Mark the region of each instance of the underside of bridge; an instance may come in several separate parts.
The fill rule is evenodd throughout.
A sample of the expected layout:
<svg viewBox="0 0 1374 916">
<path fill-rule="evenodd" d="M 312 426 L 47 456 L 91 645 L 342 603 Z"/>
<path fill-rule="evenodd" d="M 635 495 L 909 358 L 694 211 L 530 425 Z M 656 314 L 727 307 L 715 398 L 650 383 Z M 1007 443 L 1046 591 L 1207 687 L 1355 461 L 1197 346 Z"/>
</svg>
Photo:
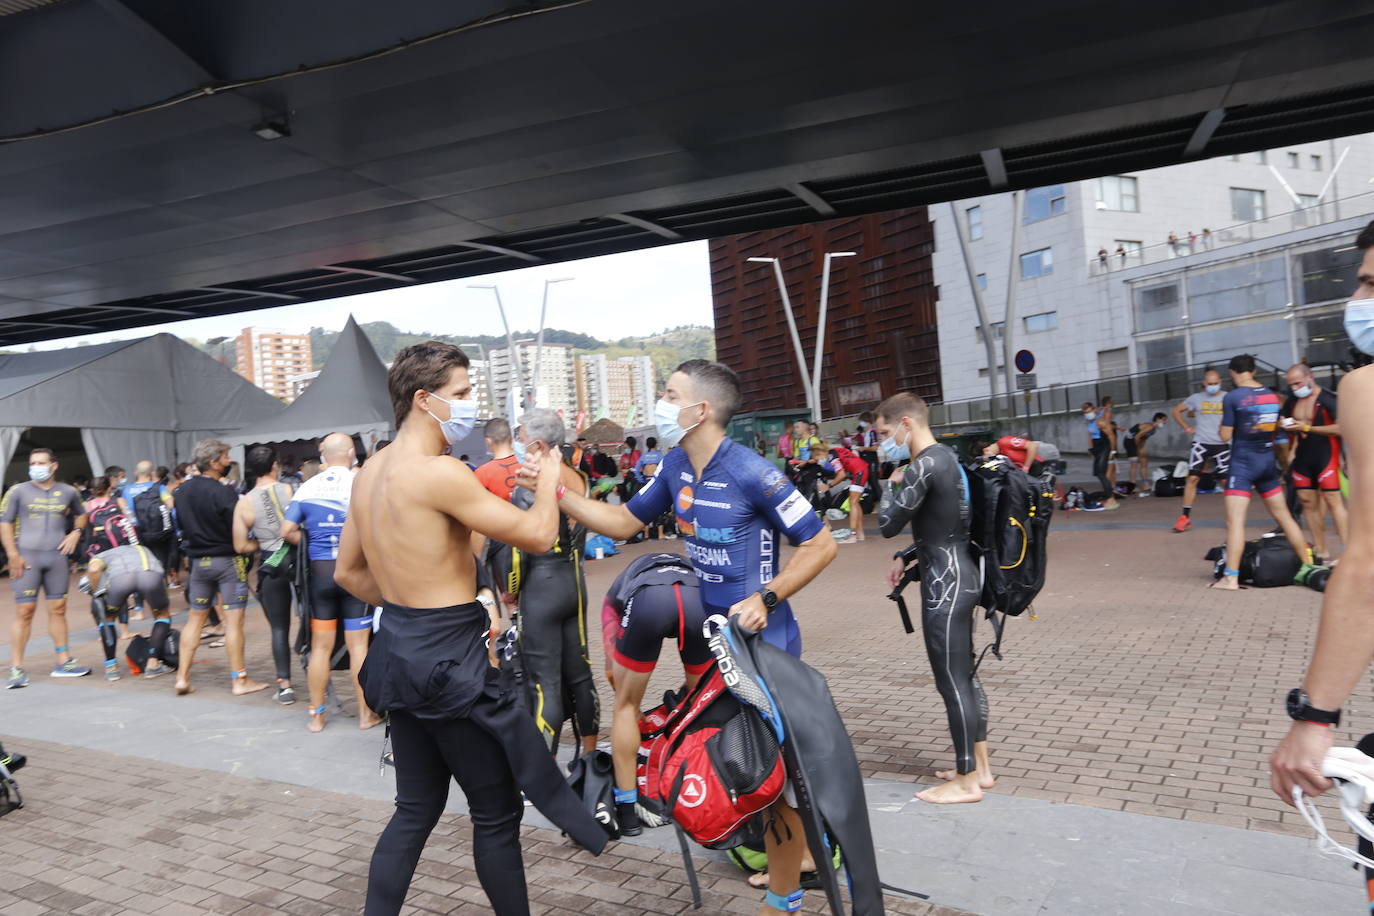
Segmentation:
<svg viewBox="0 0 1374 916">
<path fill-rule="evenodd" d="M 511 4 L 502 0 L 220 0 L 0 0 L 0 346 L 321 299 L 820 219 L 933 202 L 1374 130 L 1374 87 L 1367 56 L 1374 30 L 1374 2 L 1174 1 L 1124 5 L 1060 0 L 945 4 L 890 0 L 847 5 L 819 0 L 694 0 L 684 3 L 605 0 Z"/>
</svg>

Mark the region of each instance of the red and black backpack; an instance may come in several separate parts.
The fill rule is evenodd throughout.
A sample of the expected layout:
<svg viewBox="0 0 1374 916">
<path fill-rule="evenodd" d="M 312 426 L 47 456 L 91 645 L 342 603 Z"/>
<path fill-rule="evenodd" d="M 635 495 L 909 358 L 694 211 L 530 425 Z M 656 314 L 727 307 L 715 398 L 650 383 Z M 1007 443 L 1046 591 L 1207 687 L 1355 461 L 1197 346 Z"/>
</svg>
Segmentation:
<svg viewBox="0 0 1374 916">
<path fill-rule="evenodd" d="M 717 664 L 712 665 L 694 688 L 679 700 L 670 696 L 668 704 L 646 714 L 640 730 L 646 739 L 647 759 L 640 763 L 638 778 L 640 795 L 675 823 L 699 845 L 727 848 L 735 834 L 755 815 L 772 805 L 781 795 L 786 779 L 778 738 L 756 709 L 739 701 L 728 689 Z"/>
<path fill-rule="evenodd" d="M 107 550 L 122 546 L 139 545 L 140 541 L 135 527 L 128 517 L 123 514 L 117 502 L 112 500 L 89 513 L 85 557 L 90 559 Z"/>
</svg>

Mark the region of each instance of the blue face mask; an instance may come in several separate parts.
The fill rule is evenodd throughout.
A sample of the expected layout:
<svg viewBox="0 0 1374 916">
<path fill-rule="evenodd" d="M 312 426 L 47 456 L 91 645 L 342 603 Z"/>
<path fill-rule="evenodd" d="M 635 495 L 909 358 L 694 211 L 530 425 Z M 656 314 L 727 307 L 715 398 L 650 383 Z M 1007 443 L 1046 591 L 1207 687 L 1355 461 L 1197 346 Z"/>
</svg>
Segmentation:
<svg viewBox="0 0 1374 916">
<path fill-rule="evenodd" d="M 29 465 L 29 475 L 30 479 L 36 482 L 46 482 L 52 475 L 52 469 L 51 465 Z"/>
<path fill-rule="evenodd" d="M 1365 354 L 1374 355 L 1374 298 L 1348 301 L 1344 315 L 1344 329 L 1353 346 Z"/>
<path fill-rule="evenodd" d="M 512 445 L 515 457 L 523 464 L 526 460 L 526 445 L 518 439 L 514 439 Z"/>
<path fill-rule="evenodd" d="M 429 392 L 430 396 L 448 405 L 449 416 L 448 420 L 441 420 L 431 411 L 426 412 L 440 424 L 441 432 L 449 446 L 454 446 L 463 441 L 474 428 L 478 408 L 476 400 L 447 400 Z"/>
<path fill-rule="evenodd" d="M 894 435 L 885 439 L 880 445 L 880 450 L 885 460 L 894 463 L 907 460 L 911 457 L 909 445 L 905 443 L 898 445 Z"/>
<path fill-rule="evenodd" d="M 1215 395 L 1221 391 L 1221 384 L 1211 384 L 1205 386 L 1206 393 L 1210 395 Z"/>
<path fill-rule="evenodd" d="M 1306 385 L 1292 390 L 1293 396 L 1299 399 L 1303 399 L 1311 395 L 1313 389 L 1309 386 Z"/>
</svg>

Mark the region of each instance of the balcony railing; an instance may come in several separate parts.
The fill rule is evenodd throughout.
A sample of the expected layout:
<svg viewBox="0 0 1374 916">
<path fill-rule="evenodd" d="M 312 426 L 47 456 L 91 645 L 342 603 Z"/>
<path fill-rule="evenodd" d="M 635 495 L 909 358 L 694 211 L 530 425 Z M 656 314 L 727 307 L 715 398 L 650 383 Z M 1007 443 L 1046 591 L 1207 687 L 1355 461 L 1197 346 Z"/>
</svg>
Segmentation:
<svg viewBox="0 0 1374 916">
<path fill-rule="evenodd" d="M 1316 226 L 1359 214 L 1374 212 L 1374 191 L 1366 191 L 1308 207 L 1298 208 L 1259 219 L 1210 230 L 1210 235 L 1203 235 L 1203 227 L 1187 227 L 1175 241 L 1164 241 L 1142 247 L 1138 252 L 1121 255 L 1109 248 L 1107 257 L 1094 256 L 1089 259 L 1090 275 L 1099 276 L 1134 267 L 1173 260 L 1238 244 L 1275 236 L 1298 229 Z"/>
</svg>

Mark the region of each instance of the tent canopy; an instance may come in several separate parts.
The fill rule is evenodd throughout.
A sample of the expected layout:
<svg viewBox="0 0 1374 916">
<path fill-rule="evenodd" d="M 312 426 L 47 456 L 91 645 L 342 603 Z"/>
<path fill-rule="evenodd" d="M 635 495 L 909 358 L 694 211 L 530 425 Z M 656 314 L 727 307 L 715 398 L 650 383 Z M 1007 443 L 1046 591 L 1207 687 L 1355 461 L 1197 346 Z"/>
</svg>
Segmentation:
<svg viewBox="0 0 1374 916">
<path fill-rule="evenodd" d="M 215 429 L 234 428 L 260 420 L 283 409 L 280 403 L 214 359 L 172 335 L 164 333 L 145 338 L 53 351 L 0 355 L 0 473 L 7 465 L 23 430 L 33 427 L 79 427 L 86 455 L 94 472 L 110 464 L 130 465 L 144 459 L 167 465 L 189 456 L 195 442 Z"/>
<path fill-rule="evenodd" d="M 320 374 L 294 402 L 262 421 L 230 430 L 221 437 L 232 446 L 314 439 L 336 432 L 360 436 L 370 448 L 370 437 L 389 438 L 393 432 L 394 417 L 387 386 L 387 370 L 354 318 L 350 316 Z"/>
</svg>

